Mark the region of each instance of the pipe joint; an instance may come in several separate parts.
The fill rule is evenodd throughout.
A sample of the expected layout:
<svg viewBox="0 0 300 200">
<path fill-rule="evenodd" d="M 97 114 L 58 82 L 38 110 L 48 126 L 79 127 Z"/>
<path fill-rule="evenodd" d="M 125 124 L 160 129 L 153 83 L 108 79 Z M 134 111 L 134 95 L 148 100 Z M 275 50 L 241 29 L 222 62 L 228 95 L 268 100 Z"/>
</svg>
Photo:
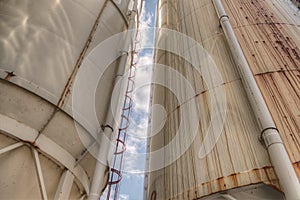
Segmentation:
<svg viewBox="0 0 300 200">
<path fill-rule="evenodd" d="M 269 128 L 265 128 L 261 133 L 261 134 L 260 138 L 263 143 L 267 148 L 274 144 L 276 144 L 281 143 L 282 145 L 282 141 L 277 128 L 273 127 L 267 127 Z"/>
<path fill-rule="evenodd" d="M 300 199 L 300 188 L 299 181 L 296 174 L 279 134 L 278 130 L 275 127 L 272 117 L 256 82 L 238 41 L 236 37 L 233 29 L 227 16 L 223 6 L 221 0 L 213 0 L 213 2 L 220 20 L 223 30 L 226 39 L 228 43 L 233 57 L 240 74 L 245 89 L 252 108 L 260 126 L 264 128 L 261 133 L 261 137 L 263 142 L 267 149 L 270 157 L 271 162 L 273 166 L 281 187 L 285 195 L 288 200 Z"/>
<path fill-rule="evenodd" d="M 219 17 L 219 21 L 221 25 L 224 21 L 229 21 L 229 16 L 227 15 L 222 15 Z"/>
</svg>

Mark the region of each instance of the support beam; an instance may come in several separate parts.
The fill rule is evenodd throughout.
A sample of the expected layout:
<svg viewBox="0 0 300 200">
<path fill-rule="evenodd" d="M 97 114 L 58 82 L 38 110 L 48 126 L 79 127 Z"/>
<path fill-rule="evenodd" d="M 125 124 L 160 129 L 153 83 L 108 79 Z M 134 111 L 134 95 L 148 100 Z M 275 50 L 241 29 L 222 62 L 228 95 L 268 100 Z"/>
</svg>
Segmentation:
<svg viewBox="0 0 300 200">
<path fill-rule="evenodd" d="M 51 159 L 56 163 L 63 166 L 72 172 L 76 178 L 80 183 L 83 187 L 86 193 L 89 194 L 89 188 L 90 182 L 87 174 L 81 166 L 81 165 L 76 164 L 76 159 L 68 152 L 62 147 L 43 134 L 40 135 L 36 141 L 35 140 L 36 136 L 38 135 L 38 131 L 32 128 L 21 123 L 16 120 L 4 115 L 0 114 L 0 121 L 3 123 L 0 123 L 0 131 L 9 136 L 14 137 L 27 143 L 31 143 L 35 145 L 34 147 L 39 149 L 40 152 Z"/>
<path fill-rule="evenodd" d="M 0 150 L 0 155 L 8 152 L 17 148 L 21 147 L 21 146 L 25 144 L 21 142 L 19 142 L 8 146 L 1 149 Z"/>
<path fill-rule="evenodd" d="M 74 176 L 69 170 L 65 170 L 61 177 L 54 199 L 56 200 L 60 200 L 69 199 L 70 194 L 74 180 Z"/>
<path fill-rule="evenodd" d="M 39 181 L 39 183 L 42 195 L 43 200 L 48 200 L 46 189 L 43 176 L 41 167 L 39 158 L 38 153 L 36 149 L 32 148 L 33 155 L 35 163 L 36 168 Z"/>
</svg>

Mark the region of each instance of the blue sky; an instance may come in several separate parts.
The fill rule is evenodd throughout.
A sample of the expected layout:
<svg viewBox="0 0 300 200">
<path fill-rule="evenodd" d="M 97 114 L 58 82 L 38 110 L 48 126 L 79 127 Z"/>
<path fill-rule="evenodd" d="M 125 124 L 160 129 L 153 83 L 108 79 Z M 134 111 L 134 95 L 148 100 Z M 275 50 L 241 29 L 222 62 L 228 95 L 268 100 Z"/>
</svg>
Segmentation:
<svg viewBox="0 0 300 200">
<path fill-rule="evenodd" d="M 135 83 L 136 87 L 133 95 L 134 101 L 133 109 L 131 115 L 130 125 L 126 142 L 126 151 L 124 155 L 123 170 L 123 177 L 120 184 L 119 199 L 122 200 L 138 200 L 143 199 L 144 185 L 144 172 L 137 173 L 133 173 L 133 171 L 140 171 L 145 169 L 145 157 L 139 158 L 139 159 L 134 155 L 146 153 L 147 134 L 149 110 L 150 90 L 150 85 L 142 86 L 151 81 L 153 57 L 153 49 L 142 49 L 139 53 L 139 63 L 138 63 Z M 155 22 L 156 0 L 144 0 L 143 7 L 140 17 L 140 27 L 155 27 Z M 142 44 L 154 40 L 154 34 L 150 34 L 148 35 L 142 35 Z M 102 197 L 101 199 L 107 199 Z"/>
<path fill-rule="evenodd" d="M 140 52 L 139 56 L 140 58 L 138 66 L 136 85 L 136 90 L 134 96 L 134 107 L 133 111 L 131 115 L 131 123 L 126 145 L 131 153 L 146 153 L 146 145 L 148 121 L 149 111 L 150 85 L 139 88 L 143 83 L 151 81 L 152 67 L 153 49 L 145 49 Z M 144 185 L 144 174 L 142 173 L 133 174 L 124 172 L 123 175 L 123 179 L 121 183 L 120 199 L 124 199 L 137 200 L 143 199 Z M 155 22 L 156 0 L 145 0 L 143 6 L 143 10 L 140 17 L 141 27 L 155 27 Z M 125 160 L 124 165 L 125 171 L 132 171 L 132 168 L 136 169 L 136 165 L 139 165 L 139 169 L 145 168 L 145 159 L 143 163 L 142 163 L 135 158 L 130 155 L 125 153 Z M 154 40 L 153 35 L 142 35 L 142 40 Z"/>
</svg>

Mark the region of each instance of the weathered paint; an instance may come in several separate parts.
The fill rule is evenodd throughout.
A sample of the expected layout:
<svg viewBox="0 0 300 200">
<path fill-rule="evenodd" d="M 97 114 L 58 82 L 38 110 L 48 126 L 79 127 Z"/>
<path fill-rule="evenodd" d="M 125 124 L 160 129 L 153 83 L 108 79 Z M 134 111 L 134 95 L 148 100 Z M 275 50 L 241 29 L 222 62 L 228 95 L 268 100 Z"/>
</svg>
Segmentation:
<svg viewBox="0 0 300 200">
<path fill-rule="evenodd" d="M 208 90 L 205 85 L 203 78 L 186 62 L 177 56 L 161 50 L 156 52 L 156 62 L 170 66 L 184 75 L 193 86 L 196 92 L 195 98 L 200 116 L 199 129 L 195 140 L 189 149 L 176 162 L 162 169 L 150 173 L 148 185 L 148 198 L 154 190 L 158 199 L 195 199 L 235 188 L 264 183 L 280 191 L 280 186 L 266 151 L 258 139 L 260 132 L 241 82 L 218 20 L 215 10 L 210 0 L 196 1 L 174 1 L 160 0 L 158 7 L 158 26 L 175 30 L 183 33 L 198 41 L 212 56 L 222 76 L 224 83 L 222 87 L 226 92 L 227 108 L 228 108 L 223 132 L 211 153 L 201 160 L 197 156 L 210 121 Z M 265 99 L 283 140 L 298 176 L 299 172 L 300 151 L 299 142 L 300 111 L 299 106 L 299 78 L 300 16 L 290 3 L 284 1 L 236 0 L 224 0 L 223 3 L 231 21 L 235 32 L 260 89 Z M 168 116 L 164 128 L 151 139 L 151 151 L 157 150 L 168 144 L 175 134 L 180 122 L 188 129 L 188 123 L 180 117 L 181 107 L 173 94 L 161 86 L 154 86 L 153 104 L 162 104 L 165 108 Z M 173 79 L 165 71 L 165 82 Z M 174 152 L 182 147 L 179 143 Z M 151 122 L 155 123 L 155 112 Z M 206 66 L 200 59 L 199 64 Z M 182 86 L 178 85 L 177 89 L 181 90 Z"/>
<path fill-rule="evenodd" d="M 39 183 L 30 148 L 34 148 L 40 152 L 35 156 L 39 159 L 48 198 L 52 200 L 59 189 L 60 177 L 66 168 L 75 176 L 73 184 L 66 187 L 71 191 L 69 199 L 78 199 L 85 196 L 89 189 L 89 183 L 94 171 L 95 159 L 90 153 L 86 153 L 86 148 L 82 142 L 82 138 L 88 143 L 93 144 L 94 140 L 92 134 L 82 121 L 73 119 L 71 91 L 78 71 L 84 58 L 101 42 L 112 35 L 121 32 L 126 29 L 127 25 L 126 17 L 129 0 L 122 1 L 106 0 L 97 1 L 93 0 L 84 2 L 63 0 L 51 1 L 25 1 L 19 2 L 11 0 L 0 2 L 0 47 L 1 51 L 0 68 L 0 114 L 36 131 L 35 137 L 25 130 L 12 129 L 19 133 L 25 131 L 18 137 L 13 133 L 0 130 L 1 134 L 0 147 L 3 148 L 22 140 L 26 145 L 0 155 L 0 199 L 41 199 Z M 116 60 L 105 73 L 105 77 L 101 79 L 97 89 L 97 113 L 99 124 L 103 123 L 109 102 L 113 79 L 118 62 Z M 97 152 L 97 144 L 92 148 Z M 115 49 L 116 55 L 121 49 Z M 77 132 L 78 128 L 80 132 L 80 138 Z M 82 112 L 79 108 L 76 112 Z M 93 127 L 95 130 L 100 127 Z"/>
</svg>

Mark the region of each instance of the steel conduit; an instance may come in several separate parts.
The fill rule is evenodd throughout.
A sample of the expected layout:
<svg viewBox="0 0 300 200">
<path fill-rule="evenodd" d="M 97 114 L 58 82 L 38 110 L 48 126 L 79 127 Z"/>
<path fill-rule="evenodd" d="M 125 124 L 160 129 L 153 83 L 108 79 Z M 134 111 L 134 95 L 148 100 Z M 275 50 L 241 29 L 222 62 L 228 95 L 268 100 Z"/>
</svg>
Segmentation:
<svg viewBox="0 0 300 200">
<path fill-rule="evenodd" d="M 100 143 L 97 160 L 93 176 L 90 193 L 88 199 L 91 200 L 99 200 L 101 193 L 101 186 L 104 181 L 110 157 L 108 156 L 106 165 L 100 162 L 101 155 L 109 155 L 113 147 L 110 147 L 110 143 L 105 140 L 100 138 Z M 117 94 L 119 94 L 119 99 L 123 99 L 125 95 L 125 91 L 122 86 L 127 84 L 117 84 L 123 77 L 125 72 L 125 68 L 127 61 L 128 53 L 127 53 L 129 49 L 135 34 L 135 31 L 131 30 L 135 28 L 135 18 L 137 11 L 137 4 L 138 0 L 134 1 L 133 9 L 130 16 L 130 20 L 128 30 L 125 41 L 123 53 L 121 57 L 117 73 L 115 78 L 114 85 L 119 87 L 115 89 Z M 110 137 L 111 140 L 114 139 L 113 134 L 114 131 L 112 127 L 115 127 L 115 122 L 114 115 L 109 111 L 115 110 L 112 106 L 110 102 L 108 112 L 106 118 L 103 132 L 100 137 Z M 117 106 L 121 108 L 123 106 L 119 105 Z M 121 102 L 123 101 L 118 101 Z"/>
</svg>

